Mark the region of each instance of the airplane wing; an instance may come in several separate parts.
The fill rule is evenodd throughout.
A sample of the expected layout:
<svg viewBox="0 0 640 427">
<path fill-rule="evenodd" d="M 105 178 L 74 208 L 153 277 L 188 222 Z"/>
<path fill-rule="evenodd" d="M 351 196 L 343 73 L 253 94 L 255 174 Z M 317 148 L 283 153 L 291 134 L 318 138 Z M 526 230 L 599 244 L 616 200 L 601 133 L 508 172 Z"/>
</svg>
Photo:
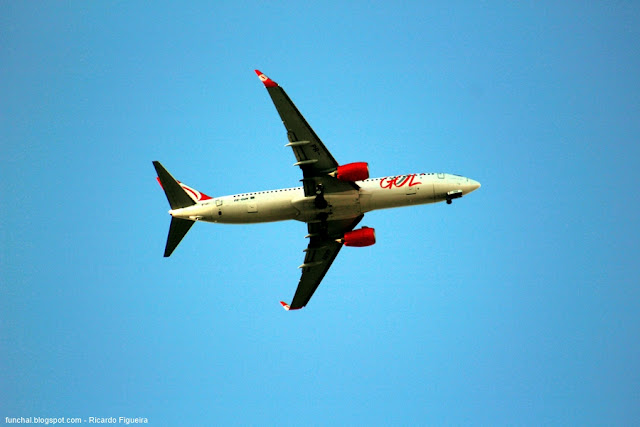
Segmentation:
<svg viewBox="0 0 640 427">
<path fill-rule="evenodd" d="M 283 89 L 275 82 L 258 70 L 254 70 L 264 84 L 278 112 L 287 132 L 288 146 L 292 148 L 297 161 L 294 165 L 300 167 L 303 173 L 303 188 L 306 197 L 312 197 L 324 193 L 353 192 L 358 191 L 359 186 L 352 182 L 339 180 L 329 174 L 336 171 L 339 165 L 326 147 L 310 126 Z M 309 240 L 304 262 L 301 266 L 302 275 L 291 304 L 281 303 L 286 310 L 302 309 L 309 301 L 335 259 L 343 245 L 336 240 L 343 238 L 345 233 L 352 230 L 364 216 L 360 216 L 344 220 L 333 220 L 308 223 Z"/>
<path fill-rule="evenodd" d="M 322 184 L 325 193 L 351 191 L 359 188 L 355 183 L 338 180 L 327 175 L 336 170 L 339 164 L 334 158 L 310 126 L 283 89 L 275 82 L 258 70 L 254 70 L 267 89 L 287 131 L 287 136 L 289 141 L 286 145 L 292 148 L 297 161 L 294 165 L 300 167 L 303 172 L 303 184 L 305 196 L 314 196 L 319 184 Z"/>
<path fill-rule="evenodd" d="M 332 264 L 342 247 L 342 243 L 337 242 L 336 240 L 342 238 L 346 232 L 351 231 L 360 222 L 364 215 L 361 215 L 355 218 L 314 223 L 309 223 L 308 228 L 310 241 L 307 248 L 304 262 L 300 267 L 302 270 L 302 275 L 293 299 L 291 304 L 281 303 L 286 310 L 294 310 L 302 308 L 307 305 L 312 296 Z"/>
</svg>

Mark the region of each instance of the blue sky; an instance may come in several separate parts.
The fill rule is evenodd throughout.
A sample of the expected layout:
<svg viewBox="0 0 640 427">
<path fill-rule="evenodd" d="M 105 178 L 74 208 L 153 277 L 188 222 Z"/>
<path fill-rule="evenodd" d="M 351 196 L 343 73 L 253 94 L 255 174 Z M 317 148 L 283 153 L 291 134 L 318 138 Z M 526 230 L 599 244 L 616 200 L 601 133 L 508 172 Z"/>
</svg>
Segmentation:
<svg viewBox="0 0 640 427">
<path fill-rule="evenodd" d="M 640 308 L 637 192 L 640 126 L 640 7 L 634 2 L 406 2 L 339 2 L 245 2 L 176 4 L 169 2 L 1 2 L 0 7 L 0 174 L 4 187 L 0 231 L 0 417 L 147 417 L 153 425 L 340 424 L 636 425 L 640 417 Z M 292 222 L 246 226 L 196 225 L 169 260 L 162 257 L 169 221 L 167 202 L 156 182 L 151 160 L 160 160 L 179 179 L 211 196 L 295 186 L 301 176 L 272 102 L 253 71 L 257 67 L 281 84 L 340 163 L 368 161 L 373 176 L 439 171 L 462 174 L 482 182 L 482 189 L 454 203 L 373 212 L 361 224 L 377 228 L 377 245 L 343 250 L 308 307 L 288 314 L 277 303 L 293 297 L 305 244 L 306 225 Z"/>
</svg>

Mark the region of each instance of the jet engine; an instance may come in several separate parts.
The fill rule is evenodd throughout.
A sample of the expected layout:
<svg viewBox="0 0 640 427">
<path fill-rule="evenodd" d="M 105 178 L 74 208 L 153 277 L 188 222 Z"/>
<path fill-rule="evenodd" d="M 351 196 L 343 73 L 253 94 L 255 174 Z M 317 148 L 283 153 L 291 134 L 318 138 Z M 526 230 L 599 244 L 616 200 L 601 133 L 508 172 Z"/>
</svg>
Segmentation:
<svg viewBox="0 0 640 427">
<path fill-rule="evenodd" d="M 346 181 L 350 181 L 352 182 L 365 180 L 369 178 L 369 173 L 368 164 L 365 162 L 357 162 L 338 166 L 336 171 L 329 174 L 339 180 Z"/>
<path fill-rule="evenodd" d="M 367 227 L 363 227 L 363 228 L 345 233 L 344 238 L 337 241 L 342 243 L 346 246 L 359 247 L 364 247 L 373 245 L 376 241 L 375 236 L 375 229 Z"/>
</svg>

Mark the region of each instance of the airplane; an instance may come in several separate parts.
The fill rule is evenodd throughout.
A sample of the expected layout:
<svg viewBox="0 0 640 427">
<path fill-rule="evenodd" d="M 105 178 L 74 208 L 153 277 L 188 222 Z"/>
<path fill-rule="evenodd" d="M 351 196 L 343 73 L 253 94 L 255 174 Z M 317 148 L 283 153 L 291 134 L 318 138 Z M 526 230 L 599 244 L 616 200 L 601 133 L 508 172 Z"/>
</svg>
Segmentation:
<svg viewBox="0 0 640 427">
<path fill-rule="evenodd" d="M 373 245 L 376 241 L 374 228 L 364 227 L 355 230 L 367 211 L 432 203 L 444 201 L 449 204 L 479 188 L 480 183 L 472 179 L 448 173 L 414 173 L 376 178 L 369 178 L 368 163 L 360 162 L 345 164 L 338 163 L 304 118 L 281 86 L 258 70 L 254 70 L 268 92 L 286 129 L 288 142 L 285 146 L 292 149 L 296 159 L 295 163 L 302 171 L 302 186 L 298 187 L 245 193 L 216 197 L 210 197 L 178 181 L 157 161 L 152 161 L 170 206 L 171 221 L 164 256 L 169 257 L 195 222 L 200 221 L 223 224 L 245 224 L 292 220 L 306 222 L 308 230 L 304 261 L 299 267 L 302 273 L 291 303 L 279 302 L 285 310 L 297 310 L 306 306 L 343 246 L 362 247 Z"/>
</svg>

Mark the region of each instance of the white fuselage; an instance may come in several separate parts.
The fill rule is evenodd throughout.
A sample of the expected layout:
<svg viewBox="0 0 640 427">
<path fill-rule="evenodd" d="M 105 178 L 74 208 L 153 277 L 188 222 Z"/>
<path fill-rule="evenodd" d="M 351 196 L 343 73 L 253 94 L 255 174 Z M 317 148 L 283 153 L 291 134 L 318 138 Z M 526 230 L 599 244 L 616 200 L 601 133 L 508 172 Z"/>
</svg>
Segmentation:
<svg viewBox="0 0 640 427">
<path fill-rule="evenodd" d="M 421 173 L 370 179 L 355 182 L 361 188 L 345 192 L 325 194 L 324 197 L 328 203 L 328 207 L 324 209 L 317 208 L 314 202 L 315 196 L 305 197 L 302 187 L 254 192 L 213 198 L 185 208 L 173 210 L 169 212 L 174 217 L 215 223 L 238 224 L 258 223 L 288 220 L 297 220 L 305 222 L 316 222 L 321 213 L 330 220 L 353 218 L 370 211 L 381 209 L 439 202 L 463 196 L 480 187 L 479 183 L 471 179 L 456 175 L 440 173 Z"/>
</svg>

